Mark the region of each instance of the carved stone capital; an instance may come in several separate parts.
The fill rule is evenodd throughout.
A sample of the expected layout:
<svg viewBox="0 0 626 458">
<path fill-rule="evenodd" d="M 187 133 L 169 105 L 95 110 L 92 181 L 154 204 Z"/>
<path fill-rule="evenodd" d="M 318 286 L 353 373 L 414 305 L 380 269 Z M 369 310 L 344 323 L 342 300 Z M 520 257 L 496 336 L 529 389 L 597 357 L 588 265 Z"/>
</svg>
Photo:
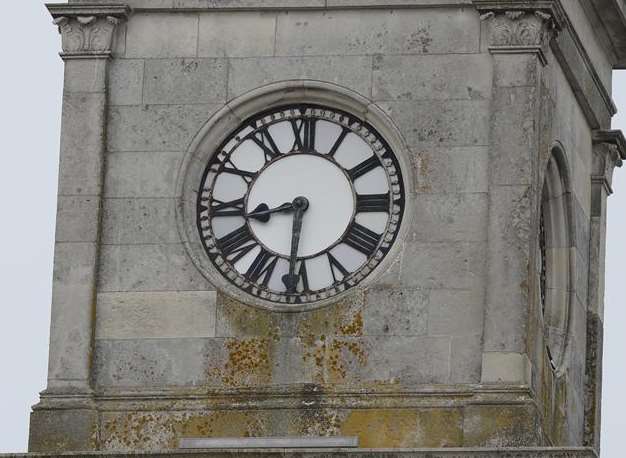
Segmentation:
<svg viewBox="0 0 626 458">
<path fill-rule="evenodd" d="M 543 51 L 557 29 L 555 20 L 549 12 L 538 10 L 514 10 L 495 10 L 483 11 L 480 17 L 487 27 L 486 32 L 488 48 L 491 53 L 523 53 L 528 52 L 537 53 L 544 64 L 547 63 Z"/>
<path fill-rule="evenodd" d="M 602 184 L 608 195 L 612 194 L 612 186 L 611 188 L 613 174 L 615 167 L 621 167 L 623 162 L 626 158 L 626 140 L 623 134 L 620 130 L 597 130 L 593 132 L 594 151 L 592 165 L 592 183 Z"/>
<path fill-rule="evenodd" d="M 95 58 L 108 57 L 111 53 L 115 29 L 122 21 L 126 19 L 130 11 L 128 7 L 123 5 L 106 5 L 90 6 L 86 5 L 50 4 L 48 8 L 53 18 L 53 23 L 57 25 L 62 38 L 62 51 L 61 55 L 64 59 L 75 58 Z"/>
</svg>

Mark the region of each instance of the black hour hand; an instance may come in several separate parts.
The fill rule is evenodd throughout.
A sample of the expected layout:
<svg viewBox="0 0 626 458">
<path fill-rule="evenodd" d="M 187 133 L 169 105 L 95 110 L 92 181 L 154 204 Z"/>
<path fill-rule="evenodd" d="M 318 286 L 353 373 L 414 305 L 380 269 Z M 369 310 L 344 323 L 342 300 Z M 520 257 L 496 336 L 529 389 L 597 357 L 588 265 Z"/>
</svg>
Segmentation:
<svg viewBox="0 0 626 458">
<path fill-rule="evenodd" d="M 245 216 L 249 218 L 255 219 L 261 222 L 267 222 L 270 220 L 271 214 L 276 213 L 285 212 L 289 212 L 293 210 L 293 204 L 288 202 L 270 210 L 267 204 L 263 203 L 259 204 L 254 210 Z"/>
</svg>

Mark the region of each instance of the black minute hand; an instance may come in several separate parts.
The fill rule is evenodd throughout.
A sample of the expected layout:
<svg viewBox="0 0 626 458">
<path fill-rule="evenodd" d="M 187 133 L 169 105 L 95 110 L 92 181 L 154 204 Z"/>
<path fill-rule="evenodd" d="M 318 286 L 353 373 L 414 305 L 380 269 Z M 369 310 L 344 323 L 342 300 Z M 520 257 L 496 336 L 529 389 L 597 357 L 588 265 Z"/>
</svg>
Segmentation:
<svg viewBox="0 0 626 458">
<path fill-rule="evenodd" d="M 267 204 L 263 203 L 259 204 L 253 211 L 245 215 L 246 217 L 255 219 L 262 222 L 268 222 L 272 213 L 288 212 L 293 210 L 293 204 L 288 202 L 274 208 L 270 209 Z"/>
<path fill-rule="evenodd" d="M 292 228 L 292 233 L 289 268 L 289 273 L 283 276 L 282 280 L 286 288 L 288 293 L 295 293 L 298 284 L 299 276 L 295 274 L 299 241 L 301 233 L 302 221 L 303 215 L 309 204 L 307 198 L 299 196 L 295 198 L 292 204 L 292 208 L 294 209 L 294 216 Z"/>
</svg>

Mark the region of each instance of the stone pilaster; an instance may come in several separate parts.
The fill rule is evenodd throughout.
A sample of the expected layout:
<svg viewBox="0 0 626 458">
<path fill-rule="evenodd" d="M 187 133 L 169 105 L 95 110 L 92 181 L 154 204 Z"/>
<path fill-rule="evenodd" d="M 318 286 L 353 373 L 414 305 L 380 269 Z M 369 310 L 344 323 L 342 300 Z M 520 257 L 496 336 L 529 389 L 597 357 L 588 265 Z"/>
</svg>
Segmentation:
<svg viewBox="0 0 626 458">
<path fill-rule="evenodd" d="M 55 250 L 49 360 L 47 389 L 41 393 L 41 402 L 35 407 L 31 417 L 30 450 L 77 450 L 94 448 L 96 416 L 92 401 L 91 374 L 98 249 L 106 126 L 106 82 L 107 62 L 111 54 L 116 26 L 128 16 L 128 8 L 120 5 L 80 5 L 55 4 L 47 6 L 62 37 L 62 57 L 65 62 L 65 75 L 63 99 L 58 205 Z"/>
<path fill-rule="evenodd" d="M 604 276 L 606 233 L 606 205 L 608 196 L 612 194 L 611 184 L 614 168 L 622 166 L 622 159 L 626 159 L 626 141 L 621 131 L 594 131 L 594 137 L 591 185 L 590 257 L 587 320 L 585 383 L 585 404 L 584 445 L 594 448 L 599 453 L 600 441 L 603 329 L 604 303 Z"/>
<path fill-rule="evenodd" d="M 524 385 L 531 385 L 531 362 L 528 355 L 527 335 L 532 283 L 529 268 L 534 247 L 533 221 L 537 191 L 537 175 L 539 159 L 544 149 L 548 151 L 541 127 L 542 68 L 546 64 L 545 49 L 556 27 L 551 11 L 524 8 L 516 9 L 493 8 L 494 2 L 475 2 L 481 13 L 483 51 L 491 53 L 493 60 L 493 82 L 491 100 L 489 171 L 489 209 L 486 293 L 482 379 L 483 383 L 512 383 Z"/>
</svg>

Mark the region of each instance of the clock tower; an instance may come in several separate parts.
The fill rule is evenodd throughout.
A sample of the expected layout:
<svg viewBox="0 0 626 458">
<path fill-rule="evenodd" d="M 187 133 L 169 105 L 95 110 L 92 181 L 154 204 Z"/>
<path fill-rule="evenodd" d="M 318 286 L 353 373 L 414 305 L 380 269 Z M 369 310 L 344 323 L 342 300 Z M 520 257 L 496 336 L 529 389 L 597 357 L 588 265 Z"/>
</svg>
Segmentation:
<svg viewBox="0 0 626 458">
<path fill-rule="evenodd" d="M 611 71 L 626 66 L 626 14 L 618 0 L 393 0 L 128 0 L 123 2 L 73 0 L 47 6 L 61 35 L 65 77 L 48 385 L 31 415 L 31 452 L 98 451 L 105 453 L 173 450 L 189 444 L 243 448 L 281 437 L 287 448 L 313 444 L 326 452 L 376 457 L 374 449 L 389 449 L 389 456 L 455 456 L 594 457 L 599 448 L 606 203 L 614 170 L 626 156 L 623 133 L 612 130 Z M 306 449 L 297 456 L 320 456 Z"/>
</svg>

